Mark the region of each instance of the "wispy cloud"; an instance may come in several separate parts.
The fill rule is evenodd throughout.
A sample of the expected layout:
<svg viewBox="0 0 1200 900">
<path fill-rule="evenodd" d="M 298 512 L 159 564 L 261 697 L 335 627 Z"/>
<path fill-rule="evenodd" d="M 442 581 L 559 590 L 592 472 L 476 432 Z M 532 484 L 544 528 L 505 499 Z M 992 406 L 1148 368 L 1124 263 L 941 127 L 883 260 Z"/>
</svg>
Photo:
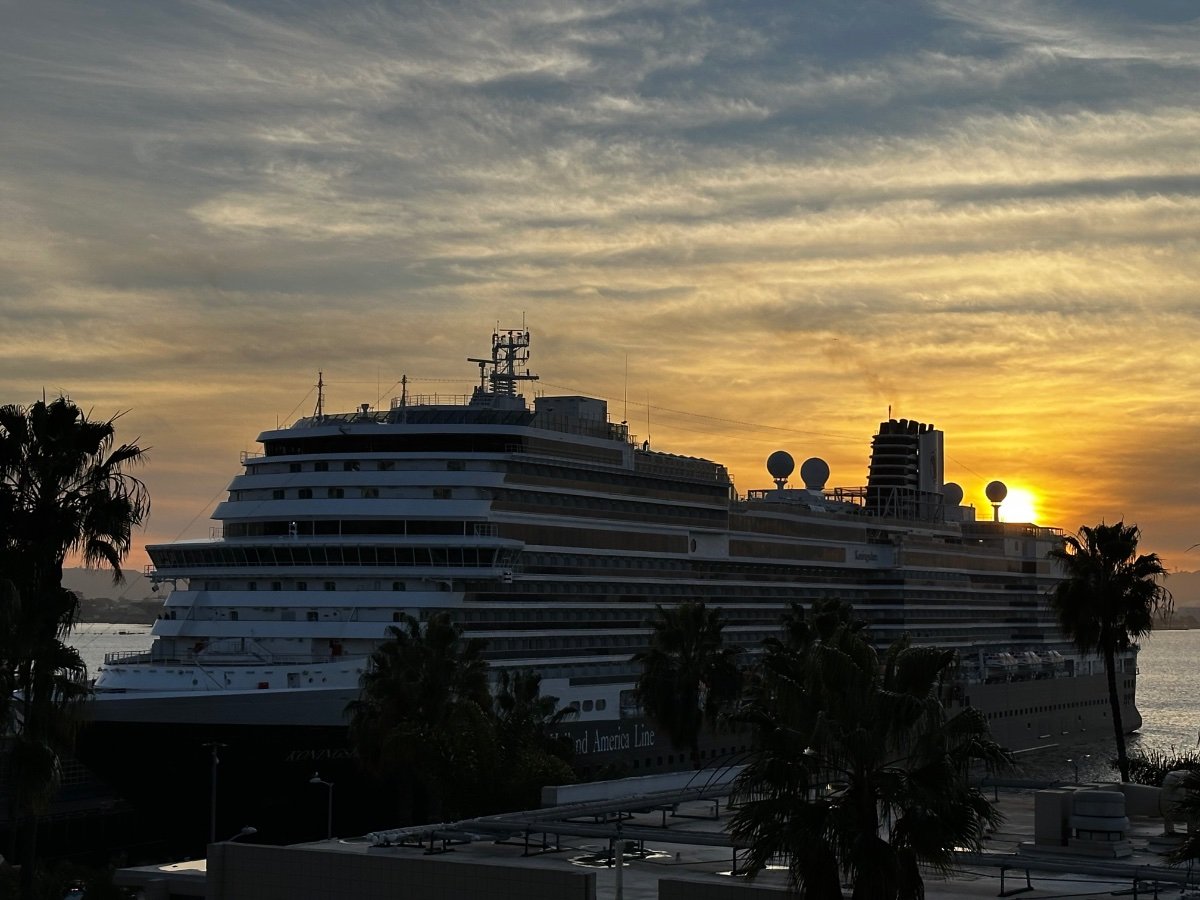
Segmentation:
<svg viewBox="0 0 1200 900">
<path fill-rule="evenodd" d="M 344 405 L 382 400 L 403 371 L 435 388 L 474 374 L 464 362 L 493 327 L 527 314 L 544 383 L 624 400 L 628 354 L 633 423 L 661 446 L 728 461 L 744 488 L 762 481 L 762 459 L 778 446 L 831 458 L 835 481 L 861 481 L 869 432 L 888 409 L 944 424 L 963 484 L 1010 473 L 1044 492 L 1060 525 L 1126 514 L 1171 561 L 1197 540 L 1182 510 L 1200 500 L 1200 473 L 1190 448 L 1199 423 L 1186 398 L 1196 395 L 1200 124 L 1192 87 L 1200 73 L 1196 15 L 1177 2 L 662 3 L 374 4 L 196 2 L 149 6 L 117 0 L 97 6 L 47 0 L 20 8 L 0 35 L 0 141 L 0 376 L 13 403 L 62 387 L 96 409 L 131 409 L 124 421 L 157 449 L 148 476 L 159 503 L 151 538 L 174 537 L 229 477 L 237 449 L 304 404 L 319 366 Z"/>
</svg>

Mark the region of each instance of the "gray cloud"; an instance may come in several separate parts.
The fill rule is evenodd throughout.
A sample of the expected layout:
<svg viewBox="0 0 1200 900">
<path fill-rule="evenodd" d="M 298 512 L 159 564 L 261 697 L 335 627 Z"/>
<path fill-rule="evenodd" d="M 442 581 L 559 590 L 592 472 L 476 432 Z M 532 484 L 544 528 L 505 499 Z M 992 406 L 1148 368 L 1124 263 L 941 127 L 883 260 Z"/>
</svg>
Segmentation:
<svg viewBox="0 0 1200 900">
<path fill-rule="evenodd" d="M 405 371 L 431 389 L 471 383 L 471 355 L 494 323 L 528 312 L 545 380 L 622 399 L 625 356 L 629 356 L 633 421 L 649 410 L 656 443 L 726 460 L 750 487 L 783 434 L 827 454 L 848 483 L 862 475 L 866 437 L 889 405 L 951 428 L 950 448 L 972 471 L 1031 471 L 1071 520 L 1099 511 L 1080 484 L 1102 479 L 1134 513 L 1144 497 L 1148 530 L 1172 553 L 1196 542 L 1178 512 L 1199 489 L 1181 477 L 1196 425 L 1178 402 L 1199 389 L 1196 337 L 1200 195 L 1197 18 L 1178 2 L 682 3 L 365 4 L 197 2 L 157 5 L 118 0 L 99 5 L 46 0 L 16 8 L 0 38 L 0 114 L 5 122 L 0 187 L 0 378 L 17 402 L 57 384 L 101 408 L 131 408 L 127 422 L 156 447 L 151 487 L 163 500 L 154 533 L 172 537 L 221 486 L 256 432 L 303 405 L 320 366 L 348 407 L 383 392 Z M 1136 468 L 1113 449 L 1111 424 L 1151 416 L 1158 453 L 1140 470 L 1140 493 L 1125 489 Z"/>
</svg>

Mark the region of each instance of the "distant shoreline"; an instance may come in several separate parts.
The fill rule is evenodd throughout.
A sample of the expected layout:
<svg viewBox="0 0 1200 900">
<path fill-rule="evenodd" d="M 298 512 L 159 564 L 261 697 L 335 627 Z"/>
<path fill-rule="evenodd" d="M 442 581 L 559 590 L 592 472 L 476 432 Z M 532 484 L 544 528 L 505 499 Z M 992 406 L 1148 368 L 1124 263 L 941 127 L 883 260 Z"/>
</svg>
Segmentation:
<svg viewBox="0 0 1200 900">
<path fill-rule="evenodd" d="M 78 622 L 82 623 L 97 624 L 118 624 L 143 625 L 152 624 L 157 618 L 162 607 L 162 600 L 158 598 L 149 598 L 138 600 L 114 600 L 107 598 L 81 598 Z"/>
</svg>

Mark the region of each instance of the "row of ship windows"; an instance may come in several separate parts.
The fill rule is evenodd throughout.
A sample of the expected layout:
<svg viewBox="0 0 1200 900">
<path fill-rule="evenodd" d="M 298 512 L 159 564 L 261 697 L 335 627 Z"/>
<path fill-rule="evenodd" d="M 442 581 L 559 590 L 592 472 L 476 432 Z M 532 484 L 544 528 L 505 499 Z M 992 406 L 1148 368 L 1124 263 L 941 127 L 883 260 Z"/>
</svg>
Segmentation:
<svg viewBox="0 0 1200 900">
<path fill-rule="evenodd" d="M 543 464 L 511 463 L 508 467 L 510 472 L 560 480 L 564 483 L 595 482 L 611 488 L 614 483 L 614 474 L 611 469 L 597 470 L 581 467 L 568 467 Z M 357 460 L 317 460 L 310 463 L 292 462 L 287 464 L 288 473 L 325 472 L 338 469 L 349 472 L 365 470 L 368 465 L 376 471 L 394 471 L 396 460 L 376 460 L 368 463 Z M 664 479 L 622 473 L 619 483 L 623 486 L 655 490 L 664 487 Z M 688 493 L 705 493 L 715 499 L 723 499 L 728 489 L 718 481 L 713 487 L 694 485 L 687 486 Z M 247 474 L 264 474 L 282 471 L 280 464 L 254 464 L 247 468 Z M 445 460 L 446 471 L 464 471 L 467 467 L 464 460 Z M 724 470 L 714 465 L 712 472 L 705 472 L 706 475 L 718 476 Z M 680 493 L 680 484 L 670 483 L 671 493 Z"/>
<path fill-rule="evenodd" d="M 747 751 L 746 744 L 739 747 L 730 747 L 716 748 L 710 751 L 703 749 L 699 751 L 698 756 L 701 761 L 710 755 L 714 759 L 736 753 L 743 754 Z M 656 766 L 660 767 L 664 765 L 664 756 L 658 756 L 654 762 L 652 757 L 644 758 L 644 765 L 648 768 Z M 673 754 L 668 754 L 666 758 L 666 765 L 674 765 L 677 757 Z M 631 765 L 633 769 L 639 769 L 641 760 L 634 758 Z M 687 761 L 687 757 L 683 754 L 679 754 L 678 758 L 681 763 Z M 592 774 L 586 767 L 583 771 L 584 775 Z M 597 767 L 598 770 L 603 767 Z"/>
<path fill-rule="evenodd" d="M 598 510 L 642 516 L 667 517 L 698 519 L 715 523 L 724 523 L 726 516 L 724 510 L 676 505 L 664 503 L 651 503 L 587 495 L 503 489 L 493 492 L 494 499 L 498 502 L 519 504 L 525 506 L 557 507 L 575 510 Z"/>
<path fill-rule="evenodd" d="M 205 580 L 202 588 L 207 591 L 238 590 L 243 589 L 251 591 L 257 591 L 260 583 L 256 581 L 242 582 L 228 582 L 213 580 Z M 286 583 L 288 590 L 308 591 L 311 584 L 307 581 L 284 582 L 280 581 L 272 581 L 268 583 L 270 591 L 283 591 Z M 336 581 L 328 580 L 320 582 L 320 589 L 324 591 L 334 591 L 338 590 Z M 403 591 L 407 589 L 406 581 L 392 581 L 390 590 L 395 591 Z M 375 590 L 382 589 L 380 582 L 375 582 Z"/>
<path fill-rule="evenodd" d="M 227 523 L 221 533 L 227 538 L 261 537 L 356 536 L 382 535 L 395 536 L 414 535 L 433 535 L 494 537 L 499 533 L 494 523 L 460 520 L 359 519 L 342 520 L 335 519 L 295 519 Z"/>
<path fill-rule="evenodd" d="M 334 470 L 353 472 L 363 470 L 369 465 L 358 460 L 341 460 L 332 462 L 323 460 L 318 460 L 310 463 L 292 462 L 287 464 L 286 471 L 290 473 L 300 473 L 305 471 L 320 472 L 330 471 L 332 466 Z M 249 466 L 246 472 L 250 475 L 267 474 L 284 471 L 280 464 L 259 464 Z M 377 471 L 393 471 L 396 464 L 395 460 L 377 460 L 370 463 L 370 467 Z M 464 460 L 447 460 L 444 467 L 448 471 L 463 471 L 466 467 Z"/>
<path fill-rule="evenodd" d="M 602 711 L 606 709 L 607 704 L 605 699 L 601 698 L 594 701 L 592 699 L 578 700 L 573 700 L 568 703 L 567 707 L 576 711 L 589 712 L 594 711 Z"/>
<path fill-rule="evenodd" d="M 672 596 L 709 602 L 720 601 L 706 590 L 693 585 L 672 585 L 650 584 L 626 586 L 632 589 L 623 596 L 614 596 L 613 585 L 594 585 L 575 583 L 529 583 L 521 585 L 523 594 L 550 594 L 557 597 L 584 595 L 610 602 L 647 602 L 651 596 L 660 597 Z M 905 629 L 915 640 L 959 640 L 968 644 L 975 631 L 947 631 L 945 619 L 976 619 L 979 613 L 968 609 L 939 610 L 930 613 L 938 629 L 914 628 L 925 617 L 914 615 L 910 609 L 903 620 L 891 620 L 864 610 L 872 627 L 883 629 Z M 210 579 L 202 582 L 203 589 L 211 592 L 247 590 L 294 591 L 321 590 L 331 592 L 338 590 L 338 581 L 275 580 L 267 582 L 249 581 L 230 581 Z M 464 621 L 546 621 L 569 620 L 569 611 L 556 611 L 549 616 L 541 610 L 507 611 L 470 610 L 465 612 Z M 779 601 L 766 593 L 755 597 L 739 596 L 736 603 L 727 607 L 727 619 L 730 624 L 757 617 L 755 607 L 777 609 Z M 593 607 L 578 614 L 580 620 L 620 619 L 629 617 L 627 611 Z M 388 583 L 377 580 L 373 582 L 352 582 L 355 589 L 403 591 L 408 589 L 408 582 L 397 580 Z M 806 600 L 811 601 L 819 596 L 845 597 L 844 591 L 806 591 Z M 494 595 L 487 599 L 491 602 L 511 602 L 518 597 Z M 437 582 L 437 590 L 451 590 L 448 582 Z M 432 588 L 423 582 L 421 587 Z"/>
<path fill-rule="evenodd" d="M 1109 700 L 1105 697 L 1059 704 L 1052 704 L 1048 705 L 987 713 L 986 718 L 990 720 L 1032 715 L 1084 707 L 1100 706 L 1109 704 Z M 1126 703 L 1133 703 L 1133 695 L 1127 695 L 1123 698 Z"/>
<path fill-rule="evenodd" d="M 612 470 L 599 470 L 581 467 L 570 467 L 539 463 L 510 463 L 507 470 L 514 475 L 526 475 L 557 480 L 564 487 L 583 482 L 591 482 L 604 485 L 606 490 L 634 488 L 664 493 L 659 495 L 676 495 L 684 492 L 704 495 L 715 500 L 724 500 L 727 496 L 727 486 L 719 482 L 713 485 L 699 484 L 680 485 L 677 481 L 657 477 L 619 473 L 615 478 Z M 715 464 L 706 464 L 712 468 L 704 473 L 718 478 L 725 470 Z"/>
<path fill-rule="evenodd" d="M 536 637 L 507 637 L 502 634 L 489 633 L 486 639 L 488 644 L 488 654 L 493 656 L 507 651 L 520 650 L 544 652 L 563 649 L 593 649 L 607 653 L 624 648 L 627 652 L 648 647 L 648 632 L 631 635 L 615 635 L 601 632 L 595 635 L 581 636 L 563 636 L 548 634 Z M 779 628 L 743 632 L 726 638 L 733 644 L 744 644 L 757 648 L 765 638 L 778 636 Z"/>
<path fill-rule="evenodd" d="M 290 492 L 285 489 L 272 489 L 269 496 L 273 500 L 298 499 L 303 500 L 321 496 L 327 499 L 343 499 L 347 496 L 345 487 L 330 487 L 321 492 L 314 493 L 314 488 L 303 487 Z M 236 490 L 230 492 L 229 499 L 235 501 L 267 499 L 266 491 Z M 351 497 L 361 499 L 377 499 L 381 497 L 381 488 L 374 486 L 352 489 Z M 428 491 L 420 492 L 421 496 L 439 500 L 453 499 L 453 490 L 447 487 L 435 487 Z M 399 491 L 393 492 L 389 496 L 413 498 L 412 489 L 406 489 L 402 495 Z"/>
<path fill-rule="evenodd" d="M 368 544 L 310 545 L 295 543 L 282 543 L 266 546 L 241 546 L 237 545 L 192 549 L 163 548 L 157 550 L 151 555 L 158 569 L 264 566 L 276 567 L 305 566 L 323 567 L 343 566 L 432 567 L 436 568 L 455 567 L 479 568 L 510 567 L 515 560 L 516 553 L 505 548 L 382 546 Z"/>
</svg>

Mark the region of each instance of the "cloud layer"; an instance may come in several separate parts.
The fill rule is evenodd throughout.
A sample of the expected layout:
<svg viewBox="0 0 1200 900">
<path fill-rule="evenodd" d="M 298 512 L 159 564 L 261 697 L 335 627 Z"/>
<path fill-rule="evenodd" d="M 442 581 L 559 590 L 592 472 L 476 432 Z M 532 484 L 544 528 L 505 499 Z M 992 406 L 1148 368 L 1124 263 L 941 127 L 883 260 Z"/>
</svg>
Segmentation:
<svg viewBox="0 0 1200 900">
<path fill-rule="evenodd" d="M 465 390 L 491 329 L 528 319 L 545 388 L 603 394 L 659 447 L 726 461 L 743 490 L 769 483 L 762 462 L 774 448 L 829 458 L 839 484 L 863 481 L 868 437 L 888 408 L 947 428 L 948 472 L 982 506 L 982 484 L 997 476 L 1038 492 L 1045 522 L 1069 527 L 1126 516 L 1172 565 L 1188 566 L 1200 493 L 1197 435 L 1200 194 L 1200 24 L 1189 4 L 1176 2 L 678 3 L 369 4 L 60 2 L 14 5 L 0 39 L 0 312 L 0 402 L 24 402 L 61 389 L 101 414 L 130 409 L 122 425 L 155 449 L 147 476 L 156 506 L 147 541 L 207 534 L 207 513 L 259 430 L 311 411 L 311 384 L 323 368 L 335 406 L 382 401 L 403 372 L 422 390 Z"/>
</svg>

